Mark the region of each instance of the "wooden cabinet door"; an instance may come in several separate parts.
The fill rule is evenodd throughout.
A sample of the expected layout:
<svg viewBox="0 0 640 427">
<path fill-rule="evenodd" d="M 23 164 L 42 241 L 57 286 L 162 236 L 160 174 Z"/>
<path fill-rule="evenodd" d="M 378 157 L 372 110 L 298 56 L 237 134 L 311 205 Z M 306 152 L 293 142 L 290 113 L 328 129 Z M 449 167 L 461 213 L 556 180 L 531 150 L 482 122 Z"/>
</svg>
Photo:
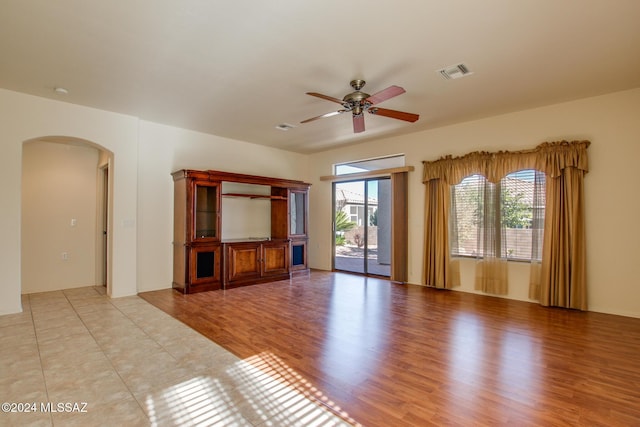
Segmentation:
<svg viewBox="0 0 640 427">
<path fill-rule="evenodd" d="M 305 237 L 307 234 L 308 190 L 290 190 L 288 200 L 289 210 L 288 214 L 289 228 L 289 237 Z"/>
<path fill-rule="evenodd" d="M 269 243 L 264 243 L 262 246 L 263 266 L 262 275 L 265 276 L 285 274 L 289 272 L 289 242 L 271 242 Z"/>
<path fill-rule="evenodd" d="M 187 293 L 202 290 L 213 290 L 221 288 L 221 249 L 219 244 L 217 245 L 202 245 L 192 246 L 189 251 L 189 261 L 190 267 L 189 280 L 187 284 Z"/>
<path fill-rule="evenodd" d="M 307 239 L 291 239 L 291 268 L 292 272 L 297 271 L 304 270 L 308 270 L 307 257 Z"/>
<path fill-rule="evenodd" d="M 192 185 L 191 205 L 189 210 L 191 214 L 191 241 L 220 241 L 221 216 L 220 208 L 221 204 L 220 183 L 201 180 L 193 180 Z"/>
<path fill-rule="evenodd" d="M 229 282 L 245 280 L 257 278 L 261 276 L 261 244 L 248 243 L 236 244 L 226 244 L 226 251 L 227 279 Z"/>
</svg>

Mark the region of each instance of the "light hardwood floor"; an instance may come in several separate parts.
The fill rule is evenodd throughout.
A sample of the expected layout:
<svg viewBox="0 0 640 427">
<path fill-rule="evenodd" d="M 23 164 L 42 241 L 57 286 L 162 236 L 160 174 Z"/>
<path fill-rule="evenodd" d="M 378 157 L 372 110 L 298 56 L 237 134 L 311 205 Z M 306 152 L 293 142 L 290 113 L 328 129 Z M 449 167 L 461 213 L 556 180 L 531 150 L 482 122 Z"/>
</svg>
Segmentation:
<svg viewBox="0 0 640 427">
<path fill-rule="evenodd" d="M 393 284 L 388 281 L 345 274 L 313 271 L 310 276 L 230 290 L 183 295 L 171 290 L 142 293 L 142 298 L 190 326 L 242 359 L 260 361 L 278 371 L 291 387 L 337 412 L 350 423 L 371 426 L 485 425 L 550 426 L 635 426 L 640 425 L 640 319 L 543 307 L 536 304 L 458 292 L 439 291 L 418 286 Z"/>
</svg>

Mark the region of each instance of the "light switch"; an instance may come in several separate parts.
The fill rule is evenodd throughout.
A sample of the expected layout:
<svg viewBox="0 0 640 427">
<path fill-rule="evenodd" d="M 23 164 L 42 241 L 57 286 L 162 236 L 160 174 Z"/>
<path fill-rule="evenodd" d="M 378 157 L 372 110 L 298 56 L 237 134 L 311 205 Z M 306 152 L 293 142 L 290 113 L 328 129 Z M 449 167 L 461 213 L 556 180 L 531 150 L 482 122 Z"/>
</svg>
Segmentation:
<svg viewBox="0 0 640 427">
<path fill-rule="evenodd" d="M 75 227 L 77 224 L 77 219 L 73 218 L 72 218 L 70 222 L 70 226 L 73 227 Z"/>
</svg>

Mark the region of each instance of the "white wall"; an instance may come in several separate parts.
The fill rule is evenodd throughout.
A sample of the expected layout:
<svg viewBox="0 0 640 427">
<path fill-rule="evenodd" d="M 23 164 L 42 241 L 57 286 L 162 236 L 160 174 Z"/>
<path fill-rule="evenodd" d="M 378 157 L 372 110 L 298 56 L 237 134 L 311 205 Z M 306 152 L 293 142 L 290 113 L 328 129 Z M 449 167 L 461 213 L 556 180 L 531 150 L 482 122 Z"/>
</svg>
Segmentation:
<svg viewBox="0 0 640 427">
<path fill-rule="evenodd" d="M 97 188 L 96 181 L 99 152 L 97 148 L 91 146 L 40 141 L 24 143 L 23 150 L 22 189 L 22 249 L 21 258 L 22 294 L 96 285 L 96 206 Z M 61 253 L 68 255 L 65 260 Z"/>
<path fill-rule="evenodd" d="M 0 89 L 0 201 L 0 314 L 12 313 L 21 311 L 20 295 L 21 291 L 21 188 L 22 146 L 25 141 L 53 136 L 78 138 L 113 152 L 112 184 L 113 208 L 112 244 L 113 252 L 110 291 L 113 297 L 136 294 L 136 225 L 138 120 L 132 117 L 45 99 Z"/>
<path fill-rule="evenodd" d="M 585 181 L 589 310 L 640 317 L 640 283 L 637 257 L 640 234 L 637 218 L 640 206 L 636 185 L 640 184 L 637 163 L 640 158 L 640 89 L 621 92 L 444 127 L 394 138 L 383 139 L 311 155 L 309 165 L 314 190 L 310 199 L 310 264 L 312 268 L 329 269 L 331 260 L 331 183 L 318 181 L 320 176 L 332 174 L 332 164 L 404 152 L 408 164 L 416 168 L 409 178 L 409 283 L 421 284 L 422 279 L 424 186 L 421 181 L 422 173 L 422 161 L 434 160 L 445 154 L 461 155 L 478 150 L 494 151 L 532 148 L 545 141 L 589 139 L 592 143 L 589 149 L 590 171 Z M 526 265 L 513 263 L 510 269 L 510 298 L 527 300 L 528 270 Z M 473 264 L 466 263 L 462 267 L 463 286 L 458 290 L 473 292 Z"/>
</svg>

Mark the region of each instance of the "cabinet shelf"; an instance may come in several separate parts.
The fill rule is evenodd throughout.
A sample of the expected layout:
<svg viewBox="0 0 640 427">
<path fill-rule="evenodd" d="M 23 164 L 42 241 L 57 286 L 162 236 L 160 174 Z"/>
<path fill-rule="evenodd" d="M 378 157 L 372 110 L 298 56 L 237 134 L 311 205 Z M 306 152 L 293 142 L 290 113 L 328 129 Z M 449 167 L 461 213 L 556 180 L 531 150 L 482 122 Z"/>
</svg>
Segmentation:
<svg viewBox="0 0 640 427">
<path fill-rule="evenodd" d="M 261 199 L 282 200 L 287 200 L 287 196 L 269 195 L 254 194 L 238 193 L 223 193 L 222 196 L 225 197 L 240 197 L 254 199 Z"/>
</svg>

